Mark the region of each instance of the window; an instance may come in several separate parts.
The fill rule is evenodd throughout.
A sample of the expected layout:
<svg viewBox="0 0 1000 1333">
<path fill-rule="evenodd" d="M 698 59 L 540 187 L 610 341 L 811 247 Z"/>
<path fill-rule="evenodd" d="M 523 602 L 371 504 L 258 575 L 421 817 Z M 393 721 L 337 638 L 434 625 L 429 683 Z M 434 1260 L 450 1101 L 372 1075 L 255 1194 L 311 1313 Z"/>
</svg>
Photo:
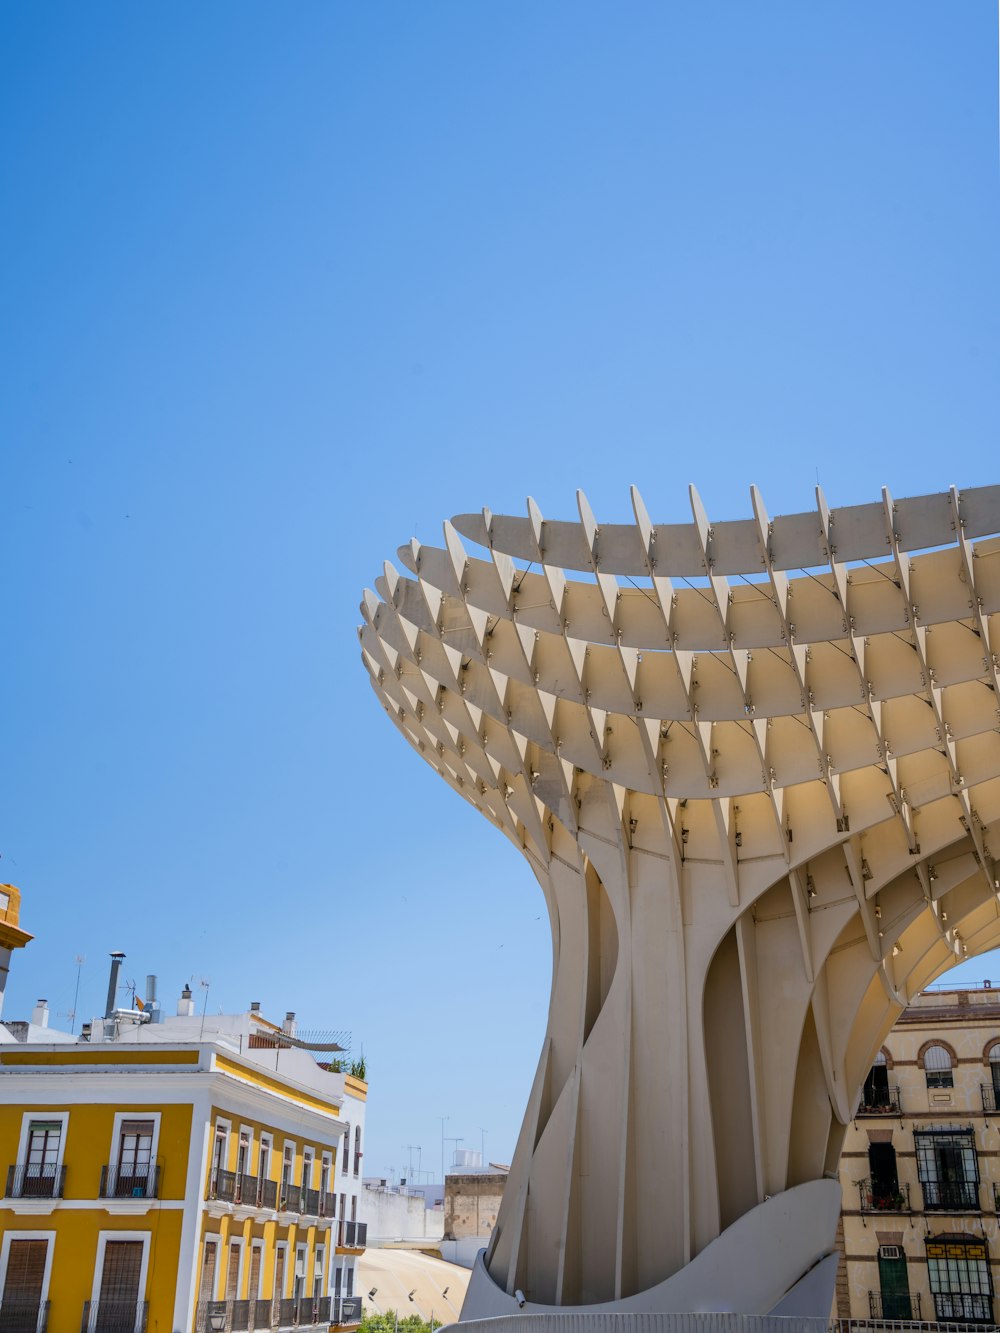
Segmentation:
<svg viewBox="0 0 1000 1333">
<path fill-rule="evenodd" d="M 57 1179 L 60 1164 L 63 1127 L 62 1120 L 33 1120 L 29 1122 L 21 1188 L 18 1192 L 23 1197 L 52 1197 L 57 1194 Z"/>
<path fill-rule="evenodd" d="M 917 1157 L 918 1176 L 923 1190 L 925 1208 L 929 1210 L 950 1211 L 978 1211 L 978 1192 L 979 1174 L 972 1130 L 945 1130 L 915 1131 L 914 1138 Z"/>
<path fill-rule="evenodd" d="M 350 1146 L 350 1126 L 348 1126 L 342 1142 L 342 1149 L 343 1153 L 342 1166 L 342 1174 L 348 1174 L 349 1168 Z"/>
<path fill-rule="evenodd" d="M 884 1051 L 880 1051 L 876 1057 L 872 1067 L 865 1081 L 862 1098 L 862 1106 L 867 1110 L 886 1110 L 890 1108 L 887 1060 Z"/>
<path fill-rule="evenodd" d="M 111 1192 L 113 1197 L 146 1197 L 151 1183 L 154 1124 L 153 1120 L 123 1120 L 120 1127 L 117 1158 Z"/>
<path fill-rule="evenodd" d="M 928 1281 L 935 1301 L 936 1316 L 939 1321 L 959 1321 L 993 1323 L 992 1292 L 985 1242 L 958 1236 L 949 1236 L 927 1241 Z"/>
<path fill-rule="evenodd" d="M 994 1097 L 994 1111 L 1000 1103 L 1000 1045 L 996 1045 L 989 1051 L 989 1063 L 991 1074 L 992 1086 Z"/>
<path fill-rule="evenodd" d="M 355 1176 L 359 1176 L 361 1157 L 361 1135 L 360 1126 L 355 1126 L 354 1135 L 354 1162 L 353 1171 Z"/>
<path fill-rule="evenodd" d="M 2 1312 L 3 1328 L 11 1333 L 34 1333 L 40 1322 L 40 1312 L 46 1284 L 46 1268 L 48 1253 L 48 1239 L 12 1239 L 9 1243 L 2 1295 Z"/>
<path fill-rule="evenodd" d="M 313 1149 L 304 1146 L 302 1157 L 302 1178 L 301 1183 L 304 1188 L 311 1188 L 312 1183 L 314 1154 Z"/>
<path fill-rule="evenodd" d="M 127 1240 L 107 1239 L 104 1249 L 97 1309 L 91 1311 L 90 1328 L 96 1333 L 130 1333 L 141 1328 L 143 1322 L 140 1301 L 144 1245 L 141 1240 Z"/>
<path fill-rule="evenodd" d="M 950 1053 L 945 1047 L 938 1045 L 932 1045 L 924 1052 L 924 1065 L 926 1080 L 926 1085 L 929 1089 L 953 1087 L 952 1059 Z"/>
<path fill-rule="evenodd" d="M 324 1198 L 329 1192 L 331 1173 L 332 1159 L 330 1153 L 324 1153 L 321 1160 L 321 1165 L 319 1187 Z"/>
</svg>

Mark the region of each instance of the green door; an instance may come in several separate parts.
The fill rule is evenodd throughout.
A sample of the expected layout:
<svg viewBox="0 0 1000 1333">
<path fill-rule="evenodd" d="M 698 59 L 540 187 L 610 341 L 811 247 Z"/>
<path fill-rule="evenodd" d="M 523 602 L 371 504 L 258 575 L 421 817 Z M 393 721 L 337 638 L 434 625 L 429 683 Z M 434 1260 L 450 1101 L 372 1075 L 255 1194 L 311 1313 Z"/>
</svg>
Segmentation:
<svg viewBox="0 0 1000 1333">
<path fill-rule="evenodd" d="M 908 1320 L 912 1318 L 906 1261 L 901 1252 L 899 1258 L 885 1258 L 880 1251 L 878 1260 L 880 1285 L 882 1301 L 882 1318 L 886 1320 Z"/>
</svg>

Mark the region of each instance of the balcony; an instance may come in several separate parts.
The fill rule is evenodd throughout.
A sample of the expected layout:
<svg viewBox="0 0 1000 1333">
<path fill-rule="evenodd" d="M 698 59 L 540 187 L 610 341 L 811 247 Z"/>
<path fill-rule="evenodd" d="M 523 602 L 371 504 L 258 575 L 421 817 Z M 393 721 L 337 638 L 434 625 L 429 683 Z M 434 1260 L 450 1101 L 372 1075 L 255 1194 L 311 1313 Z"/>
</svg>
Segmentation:
<svg viewBox="0 0 1000 1333">
<path fill-rule="evenodd" d="M 349 1221 L 342 1219 L 338 1224 L 336 1245 L 342 1248 L 366 1248 L 367 1222 Z"/>
<path fill-rule="evenodd" d="M 37 1164 L 17 1164 L 9 1167 L 7 1177 L 5 1198 L 17 1198 L 60 1199 L 64 1197 L 66 1168 Z"/>
<path fill-rule="evenodd" d="M 113 1165 L 102 1166 L 99 1195 L 103 1199 L 159 1199 L 159 1165 L 157 1164 L 144 1173 L 125 1170 Z"/>
<path fill-rule="evenodd" d="M 941 1322 L 960 1322 L 994 1325 L 993 1304 L 992 1297 L 985 1293 L 951 1292 L 953 1293 L 933 1293 L 936 1319 Z"/>
<path fill-rule="evenodd" d="M 0 1307 L 0 1333 L 46 1333 L 50 1305 L 49 1301 L 22 1301 L 15 1299 L 4 1299 Z"/>
<path fill-rule="evenodd" d="M 877 1212 L 884 1213 L 907 1213 L 911 1211 L 909 1188 L 908 1183 L 898 1184 L 889 1190 L 881 1184 L 873 1182 L 870 1178 L 858 1182 L 860 1197 L 860 1212 L 865 1213 Z"/>
<path fill-rule="evenodd" d="M 123 1301 L 119 1300 L 84 1301 L 81 1325 L 81 1333 L 146 1333 L 148 1310 L 148 1302 Z"/>
<path fill-rule="evenodd" d="M 360 1323 L 362 1316 L 362 1302 L 360 1296 L 353 1296 L 341 1297 L 333 1297 L 330 1322 L 334 1325 L 346 1325 Z"/>
<path fill-rule="evenodd" d="M 976 1213 L 980 1212 L 978 1181 L 952 1182 L 938 1182 L 922 1181 L 921 1186 L 923 1193 L 925 1211 Z"/>
<path fill-rule="evenodd" d="M 856 1113 L 857 1117 L 866 1116 L 880 1116 L 885 1115 L 902 1116 L 900 1093 L 897 1085 L 891 1085 L 884 1089 L 867 1087 L 863 1092 L 861 1102 Z"/>
<path fill-rule="evenodd" d="M 870 1316 L 871 1320 L 886 1321 L 921 1321 L 921 1293 L 911 1295 L 905 1292 L 891 1294 L 868 1290 Z"/>
</svg>

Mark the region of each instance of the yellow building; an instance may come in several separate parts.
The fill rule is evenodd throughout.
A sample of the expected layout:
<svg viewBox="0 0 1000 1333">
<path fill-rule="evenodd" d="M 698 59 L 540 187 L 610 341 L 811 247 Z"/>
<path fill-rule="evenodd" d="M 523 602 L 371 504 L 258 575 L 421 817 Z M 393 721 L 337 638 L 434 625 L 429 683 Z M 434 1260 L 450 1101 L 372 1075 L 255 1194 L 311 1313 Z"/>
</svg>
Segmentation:
<svg viewBox="0 0 1000 1333">
<path fill-rule="evenodd" d="M 5 1188 L 0 1210 L 0 1333 L 180 1333 L 357 1325 L 361 1300 L 354 1295 L 354 1264 L 364 1248 L 365 1227 L 356 1220 L 367 1083 L 322 1065 L 297 1043 L 291 1014 L 283 1028 L 264 1021 L 256 1007 L 242 1016 L 198 1016 L 186 987 L 175 1014 L 165 1018 L 152 996 L 128 1010 L 114 1008 L 115 969 L 107 1017 L 86 1025 L 80 1039 L 48 1028 L 46 1002 L 38 1002 L 31 1022 L 0 1027 L 0 1161 Z"/>
<path fill-rule="evenodd" d="M 843 1262 L 836 1305 L 840 1318 L 936 1321 L 994 1325 L 999 1311 L 996 1295 L 1000 1265 L 1000 990 L 987 985 L 981 988 L 954 986 L 922 992 L 913 999 L 882 1046 L 867 1078 L 854 1122 L 848 1129 L 839 1171 L 843 1192 Z"/>
</svg>

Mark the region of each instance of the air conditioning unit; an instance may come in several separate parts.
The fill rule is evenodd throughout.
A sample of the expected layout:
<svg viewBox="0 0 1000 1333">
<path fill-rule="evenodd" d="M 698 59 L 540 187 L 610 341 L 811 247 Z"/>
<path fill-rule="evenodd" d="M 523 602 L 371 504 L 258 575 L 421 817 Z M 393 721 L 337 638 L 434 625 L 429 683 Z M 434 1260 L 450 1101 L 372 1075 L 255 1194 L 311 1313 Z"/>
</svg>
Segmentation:
<svg viewBox="0 0 1000 1333">
<path fill-rule="evenodd" d="M 902 1256 L 901 1246 L 893 1244 L 880 1245 L 878 1253 L 879 1258 L 889 1260 L 899 1260 Z"/>
</svg>

